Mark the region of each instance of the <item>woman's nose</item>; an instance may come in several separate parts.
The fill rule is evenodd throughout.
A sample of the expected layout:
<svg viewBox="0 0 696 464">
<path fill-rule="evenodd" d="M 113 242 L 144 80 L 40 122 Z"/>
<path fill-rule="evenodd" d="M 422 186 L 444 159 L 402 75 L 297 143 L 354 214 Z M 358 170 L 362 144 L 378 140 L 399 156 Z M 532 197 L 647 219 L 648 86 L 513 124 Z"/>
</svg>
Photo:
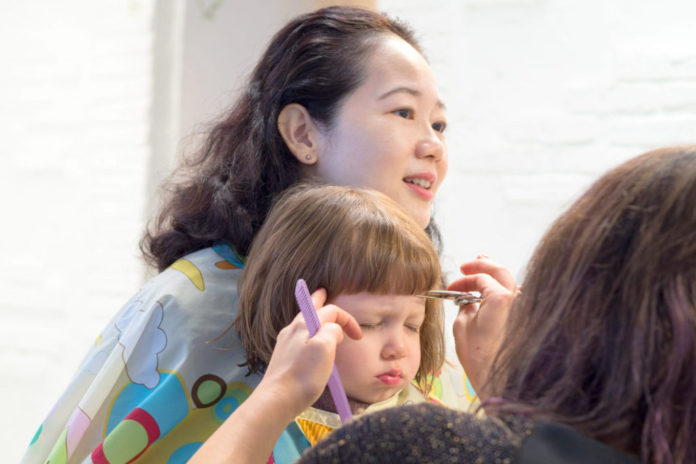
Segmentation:
<svg viewBox="0 0 696 464">
<path fill-rule="evenodd" d="M 417 142 L 416 151 L 416 156 L 420 158 L 432 157 L 435 161 L 439 161 L 443 158 L 445 151 L 445 142 L 437 136 L 432 128 L 429 128 L 429 131 Z"/>
</svg>

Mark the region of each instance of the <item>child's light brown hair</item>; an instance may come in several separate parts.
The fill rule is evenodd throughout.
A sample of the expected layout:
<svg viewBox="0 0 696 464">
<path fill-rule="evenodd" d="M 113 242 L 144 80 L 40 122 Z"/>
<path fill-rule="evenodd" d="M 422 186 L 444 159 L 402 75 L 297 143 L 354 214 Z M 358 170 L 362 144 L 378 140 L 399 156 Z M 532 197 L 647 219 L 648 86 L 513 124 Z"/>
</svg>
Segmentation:
<svg viewBox="0 0 696 464">
<path fill-rule="evenodd" d="M 278 332 L 292 321 L 299 311 L 294 295 L 297 279 L 304 278 L 311 292 L 325 287 L 329 302 L 340 294 L 367 292 L 378 294 L 416 294 L 441 287 L 441 273 L 438 256 L 427 234 L 397 203 L 379 192 L 342 186 L 312 185 L 303 184 L 290 189 L 280 197 L 253 242 L 239 285 L 238 310 L 233 325 L 243 344 L 250 372 L 262 372 L 273 352 Z M 444 363 L 444 340 L 442 306 L 438 300 L 426 299 L 425 320 L 420 328 L 421 362 L 415 379 L 428 390 L 427 375 L 437 371 Z"/>
</svg>

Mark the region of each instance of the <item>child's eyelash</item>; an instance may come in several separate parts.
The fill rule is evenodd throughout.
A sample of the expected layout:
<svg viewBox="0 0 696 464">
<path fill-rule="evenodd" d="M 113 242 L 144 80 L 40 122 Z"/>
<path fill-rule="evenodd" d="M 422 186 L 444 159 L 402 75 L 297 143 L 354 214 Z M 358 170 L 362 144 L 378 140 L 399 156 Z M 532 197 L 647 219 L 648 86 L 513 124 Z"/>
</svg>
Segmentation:
<svg viewBox="0 0 696 464">
<path fill-rule="evenodd" d="M 359 324 L 362 330 L 371 330 L 379 328 L 380 325 L 381 327 L 381 323 L 361 323 Z M 420 331 L 420 326 L 418 325 L 406 324 L 403 326 L 407 328 L 407 330 L 411 331 L 415 333 L 419 333 Z"/>
</svg>

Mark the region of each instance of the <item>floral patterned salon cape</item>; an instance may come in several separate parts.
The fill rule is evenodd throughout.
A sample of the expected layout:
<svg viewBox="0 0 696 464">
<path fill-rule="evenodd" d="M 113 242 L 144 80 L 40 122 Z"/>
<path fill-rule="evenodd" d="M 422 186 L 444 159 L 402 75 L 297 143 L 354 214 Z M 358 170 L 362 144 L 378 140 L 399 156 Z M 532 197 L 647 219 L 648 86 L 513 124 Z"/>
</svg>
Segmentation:
<svg viewBox="0 0 696 464">
<path fill-rule="evenodd" d="M 237 302 L 237 283 L 244 264 L 229 245 L 221 243 L 183 257 L 144 285 L 122 308 L 97 338 L 65 391 L 36 432 L 21 462 L 58 464 L 71 463 L 113 464 L 130 463 L 185 463 L 202 444 L 249 395 L 261 380 L 259 375 L 247 375 L 242 344 L 232 329 L 214 343 L 209 342 L 221 335 L 234 319 Z M 295 461 L 303 451 L 336 426 L 335 418 L 318 423 L 309 412 L 289 425 L 275 446 L 268 463 L 287 463 Z M 434 400 L 459 409 L 467 409 L 475 396 L 460 367 L 450 363 L 442 368 L 434 382 Z M 413 401 L 414 395 L 398 395 L 389 405 Z"/>
</svg>

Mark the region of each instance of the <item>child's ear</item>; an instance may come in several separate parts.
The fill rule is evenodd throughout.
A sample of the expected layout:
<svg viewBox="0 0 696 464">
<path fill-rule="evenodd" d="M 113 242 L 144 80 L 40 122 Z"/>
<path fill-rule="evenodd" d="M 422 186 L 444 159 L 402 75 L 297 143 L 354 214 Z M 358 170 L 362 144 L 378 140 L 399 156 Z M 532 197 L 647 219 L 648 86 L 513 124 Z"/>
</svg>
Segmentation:
<svg viewBox="0 0 696 464">
<path fill-rule="evenodd" d="M 280 112 L 277 121 L 277 126 L 280 133 L 289 149 L 300 163 L 307 165 L 312 165 L 317 162 L 318 132 L 318 128 L 316 124 L 305 107 L 296 103 L 292 103 L 285 106 Z"/>
</svg>

